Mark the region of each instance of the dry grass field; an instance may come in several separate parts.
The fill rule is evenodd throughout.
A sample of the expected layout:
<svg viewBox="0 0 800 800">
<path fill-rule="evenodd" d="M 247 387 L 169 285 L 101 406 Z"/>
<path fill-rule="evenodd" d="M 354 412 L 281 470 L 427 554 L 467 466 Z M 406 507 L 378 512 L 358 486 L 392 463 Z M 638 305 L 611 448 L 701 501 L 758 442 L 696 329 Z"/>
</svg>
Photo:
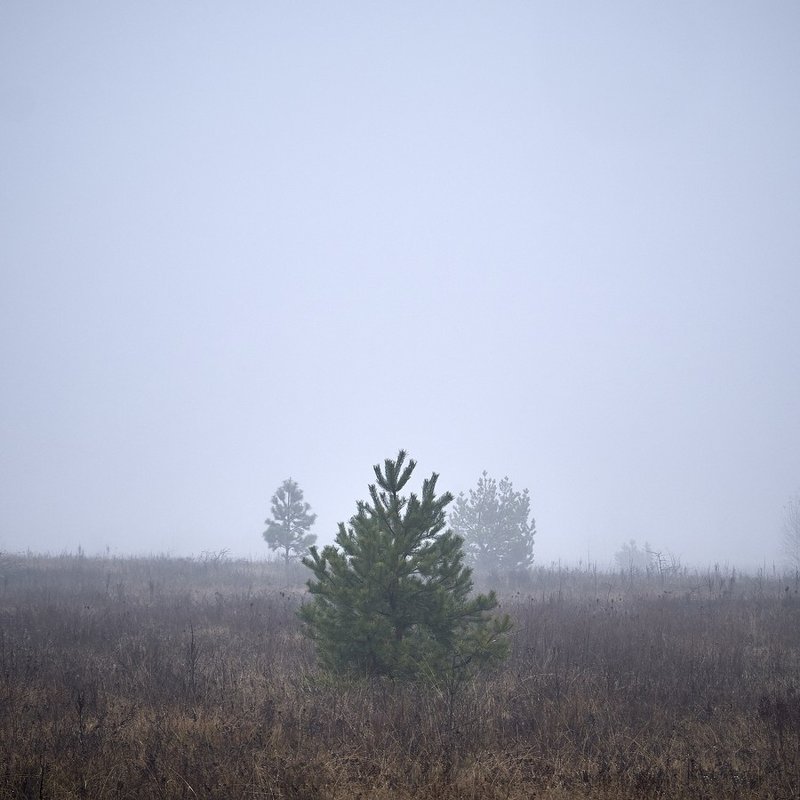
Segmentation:
<svg viewBox="0 0 800 800">
<path fill-rule="evenodd" d="M 797 584 L 778 575 L 745 577 L 717 571 L 656 577 L 537 568 L 523 587 L 500 587 L 503 607 L 514 620 L 512 655 L 502 668 L 450 689 L 376 681 L 335 682 L 316 672 L 313 650 L 301 635 L 295 612 L 303 596 L 303 568 L 287 573 L 274 564 L 231 561 L 221 557 L 198 559 L 105 559 L 0 555 L 0 798 L 533 798 L 800 798 L 800 601 Z"/>
</svg>

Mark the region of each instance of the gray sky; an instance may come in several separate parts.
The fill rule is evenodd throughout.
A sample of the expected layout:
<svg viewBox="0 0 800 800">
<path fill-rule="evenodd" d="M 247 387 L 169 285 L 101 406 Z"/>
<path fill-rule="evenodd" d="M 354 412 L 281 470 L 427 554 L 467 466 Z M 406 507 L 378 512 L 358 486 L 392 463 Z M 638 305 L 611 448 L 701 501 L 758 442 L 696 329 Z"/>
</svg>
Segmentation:
<svg viewBox="0 0 800 800">
<path fill-rule="evenodd" d="M 0 15 L 0 549 L 192 553 L 229 548 L 234 555 L 266 555 L 261 535 L 272 492 L 288 475 L 298 480 L 319 519 L 314 531 L 326 543 L 365 495 L 373 464 L 406 447 L 425 475 L 437 470 L 442 489 L 467 490 L 484 469 L 531 491 L 537 526 L 536 560 L 607 560 L 632 536 L 695 563 L 769 564 L 779 553 L 781 508 L 800 485 L 800 8 L 796 2 L 225 2 L 49 3 L 5 0 Z"/>
</svg>

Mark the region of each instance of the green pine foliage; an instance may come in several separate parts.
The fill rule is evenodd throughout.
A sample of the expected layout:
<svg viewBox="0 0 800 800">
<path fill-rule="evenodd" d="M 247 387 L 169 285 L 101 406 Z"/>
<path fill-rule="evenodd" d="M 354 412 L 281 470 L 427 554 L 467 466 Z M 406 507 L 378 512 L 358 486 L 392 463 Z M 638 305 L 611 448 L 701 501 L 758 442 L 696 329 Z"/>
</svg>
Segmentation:
<svg viewBox="0 0 800 800">
<path fill-rule="evenodd" d="M 424 481 L 421 494 L 401 495 L 416 466 L 401 449 L 396 460 L 386 459 L 383 468 L 375 465 L 376 484 L 369 485 L 370 502 L 360 502 L 348 526 L 340 522 L 335 546 L 326 546 L 320 554 L 314 546 L 303 562 L 315 575 L 307 584 L 313 599 L 299 611 L 307 634 L 314 640 L 321 664 L 330 672 L 370 676 L 441 678 L 505 658 L 508 650 L 507 634 L 511 626 L 507 616 L 497 617 L 490 613 L 498 604 L 494 593 L 472 596 L 471 570 L 463 565 L 462 539 L 446 528 L 445 507 L 453 500 L 449 492 L 436 497 L 437 474 Z"/>
</svg>

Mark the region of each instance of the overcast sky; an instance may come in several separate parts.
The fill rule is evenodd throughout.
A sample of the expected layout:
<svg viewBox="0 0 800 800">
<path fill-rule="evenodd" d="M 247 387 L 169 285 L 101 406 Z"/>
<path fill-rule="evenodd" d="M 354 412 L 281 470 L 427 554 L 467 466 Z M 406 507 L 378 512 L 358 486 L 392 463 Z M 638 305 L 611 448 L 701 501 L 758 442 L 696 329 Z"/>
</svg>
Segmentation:
<svg viewBox="0 0 800 800">
<path fill-rule="evenodd" d="M 469 490 L 484 470 L 531 491 L 538 563 L 610 560 L 630 537 L 695 564 L 760 565 L 778 559 L 782 507 L 800 484 L 800 4 L 792 2 L 142 2 L 5 2 L 0 5 L 0 550 L 191 554 L 226 548 L 234 555 L 262 557 L 269 551 L 261 537 L 271 495 L 285 477 L 297 479 L 318 517 L 314 532 L 326 543 L 366 495 L 374 464 L 406 447 L 423 476 L 437 471 L 442 489 Z"/>
</svg>

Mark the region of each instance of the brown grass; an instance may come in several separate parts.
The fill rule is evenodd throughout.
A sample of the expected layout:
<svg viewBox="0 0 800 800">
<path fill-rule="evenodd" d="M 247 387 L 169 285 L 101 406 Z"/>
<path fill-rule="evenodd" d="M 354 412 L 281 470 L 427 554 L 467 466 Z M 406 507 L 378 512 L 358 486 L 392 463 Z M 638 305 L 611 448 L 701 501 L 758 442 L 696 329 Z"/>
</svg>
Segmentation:
<svg viewBox="0 0 800 800">
<path fill-rule="evenodd" d="M 796 586 L 774 575 L 747 578 L 721 571 L 652 576 L 537 569 L 523 588 L 504 588 L 503 605 L 515 622 L 512 656 L 500 670 L 473 679 L 454 696 L 430 687 L 378 681 L 335 682 L 316 672 L 313 650 L 301 635 L 295 611 L 302 598 L 302 569 L 287 573 L 274 564 L 205 560 L 6 557 L 0 559 L 0 763 L 0 798 L 416 798 L 797 798 L 800 794 L 800 605 Z"/>
</svg>

